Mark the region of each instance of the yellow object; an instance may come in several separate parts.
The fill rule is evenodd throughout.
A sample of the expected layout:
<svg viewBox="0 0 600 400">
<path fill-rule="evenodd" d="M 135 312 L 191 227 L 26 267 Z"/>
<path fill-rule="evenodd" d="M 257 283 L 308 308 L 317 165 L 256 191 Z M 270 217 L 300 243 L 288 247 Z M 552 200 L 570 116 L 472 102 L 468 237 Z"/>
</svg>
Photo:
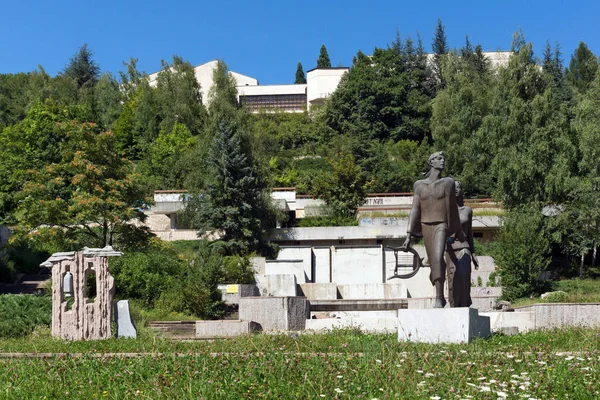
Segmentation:
<svg viewBox="0 0 600 400">
<path fill-rule="evenodd" d="M 237 294 L 239 290 L 239 285 L 227 285 L 226 289 L 226 293 L 229 294 Z"/>
</svg>

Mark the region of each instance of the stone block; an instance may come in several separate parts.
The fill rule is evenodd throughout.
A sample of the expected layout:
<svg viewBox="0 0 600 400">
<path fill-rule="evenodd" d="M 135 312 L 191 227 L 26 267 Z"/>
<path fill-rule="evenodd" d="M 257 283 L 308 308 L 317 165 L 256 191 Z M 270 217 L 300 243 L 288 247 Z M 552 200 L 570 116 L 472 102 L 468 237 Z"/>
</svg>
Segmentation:
<svg viewBox="0 0 600 400">
<path fill-rule="evenodd" d="M 265 269 L 266 259 L 265 257 L 251 257 L 249 260 L 253 270 L 255 274 L 263 274 L 265 273 Z"/>
<path fill-rule="evenodd" d="M 271 275 L 255 275 L 256 285 L 260 296 L 296 296 L 297 292 L 297 287 L 296 276 L 292 274 L 275 274 Z M 243 296 L 246 297 L 253 297 L 251 296 Z"/>
<path fill-rule="evenodd" d="M 535 316 L 535 326 L 537 329 L 544 328 L 551 328 L 567 326 L 600 327 L 600 304 L 596 303 L 578 304 L 564 304 L 559 303 L 555 304 L 537 304 L 530 307 Z"/>
<path fill-rule="evenodd" d="M 280 259 L 276 260 L 270 260 L 266 261 L 265 268 L 265 275 L 273 275 L 292 274 L 296 276 L 296 283 L 305 283 L 309 281 L 305 273 L 304 266 L 304 261 L 300 259 L 296 260 L 287 260 Z"/>
<path fill-rule="evenodd" d="M 282 246 L 279 251 L 277 259 L 280 260 L 302 260 L 302 267 L 305 274 L 305 282 L 313 282 L 312 259 L 312 246 Z M 299 283 L 303 283 L 299 277 L 297 277 Z"/>
<path fill-rule="evenodd" d="M 384 255 L 382 250 L 382 246 L 334 246 L 331 253 L 332 267 L 332 282 L 339 284 L 351 284 L 380 283 L 384 283 Z"/>
<path fill-rule="evenodd" d="M 486 316 L 480 316 L 476 309 L 463 307 L 461 308 L 435 309 L 402 309 L 398 310 L 399 327 L 398 328 L 398 341 L 406 341 L 432 343 L 466 343 L 478 337 L 486 338 L 490 335 L 490 318 Z"/>
<path fill-rule="evenodd" d="M 306 321 L 309 316 L 309 305 L 308 300 L 304 297 L 246 297 L 240 298 L 239 311 L 239 319 L 245 321 L 253 321 L 257 323 L 263 331 L 285 331 L 304 330 Z"/>
<path fill-rule="evenodd" d="M 116 336 L 119 337 L 132 338 L 136 338 L 137 334 L 136 329 L 133 323 L 130 312 L 129 304 L 128 300 L 120 300 L 115 303 L 114 311 L 117 328 Z"/>
<path fill-rule="evenodd" d="M 533 312 L 511 312 L 491 311 L 489 312 L 482 312 L 481 315 L 490 317 L 490 324 L 492 332 L 504 332 L 506 328 L 516 328 L 520 334 L 535 329 L 535 316 Z"/>
<path fill-rule="evenodd" d="M 331 283 L 331 246 L 314 246 L 313 249 L 313 258 L 314 274 L 313 281 L 316 283 Z"/>
<path fill-rule="evenodd" d="M 252 334 L 260 329 L 259 325 L 252 321 L 228 320 L 218 320 L 214 321 L 196 321 L 196 337 L 201 338 L 211 338 L 232 337 Z"/>
<path fill-rule="evenodd" d="M 317 331 L 325 331 L 334 329 L 349 328 L 359 329 L 364 332 L 373 333 L 395 333 L 398 328 L 398 320 L 396 311 L 389 311 L 385 312 L 379 311 L 374 312 L 340 313 L 340 318 L 310 319 L 306 321 L 306 330 Z"/>
<path fill-rule="evenodd" d="M 338 290 L 342 299 L 383 299 L 406 298 L 408 297 L 407 289 L 403 282 L 398 282 L 393 284 L 381 283 L 350 284 L 338 285 Z"/>
<path fill-rule="evenodd" d="M 337 285 L 333 283 L 306 283 L 299 285 L 301 293 L 300 294 L 304 296 L 309 300 L 333 300 L 337 299 Z"/>
</svg>

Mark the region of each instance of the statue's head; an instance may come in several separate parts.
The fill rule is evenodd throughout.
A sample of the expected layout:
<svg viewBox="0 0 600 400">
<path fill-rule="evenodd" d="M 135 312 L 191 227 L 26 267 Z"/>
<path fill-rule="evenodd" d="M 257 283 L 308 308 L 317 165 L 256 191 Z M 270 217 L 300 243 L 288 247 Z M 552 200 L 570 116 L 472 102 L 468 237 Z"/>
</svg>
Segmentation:
<svg viewBox="0 0 600 400">
<path fill-rule="evenodd" d="M 441 151 L 431 154 L 428 160 L 428 164 L 430 168 L 434 168 L 439 170 L 443 170 L 444 168 L 445 159 L 442 151 Z"/>
<path fill-rule="evenodd" d="M 463 184 L 459 181 L 455 181 L 455 195 L 457 199 L 462 199 L 464 195 L 464 191 L 462 185 Z"/>
</svg>

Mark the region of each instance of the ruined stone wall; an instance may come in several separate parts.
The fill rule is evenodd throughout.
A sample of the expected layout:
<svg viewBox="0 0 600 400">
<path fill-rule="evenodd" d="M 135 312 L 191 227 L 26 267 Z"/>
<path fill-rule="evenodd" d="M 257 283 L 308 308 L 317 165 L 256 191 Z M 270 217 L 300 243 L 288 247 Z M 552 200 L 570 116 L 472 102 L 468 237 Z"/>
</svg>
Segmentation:
<svg viewBox="0 0 600 400">
<path fill-rule="evenodd" d="M 75 252 L 73 260 L 62 260 L 55 263 L 52 268 L 52 335 L 66 339 L 73 340 L 106 339 L 111 337 L 111 320 L 112 304 L 115 288 L 114 279 L 108 272 L 108 259 L 102 256 L 84 257 L 83 252 Z M 92 300 L 86 290 L 86 279 L 89 274 L 95 274 L 96 290 L 96 297 Z M 68 271 L 72 274 L 72 300 L 65 296 L 64 278 Z"/>
</svg>

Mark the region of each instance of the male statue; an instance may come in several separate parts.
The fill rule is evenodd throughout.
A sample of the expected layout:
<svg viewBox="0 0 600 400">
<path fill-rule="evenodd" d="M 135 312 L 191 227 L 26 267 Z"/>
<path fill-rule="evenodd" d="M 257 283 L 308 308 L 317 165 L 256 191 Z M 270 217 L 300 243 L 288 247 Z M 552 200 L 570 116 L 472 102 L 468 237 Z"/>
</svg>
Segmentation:
<svg viewBox="0 0 600 400">
<path fill-rule="evenodd" d="M 430 281 L 435 287 L 435 299 L 434 308 L 443 308 L 446 303 L 443 292 L 446 272 L 445 254 L 448 239 L 454 235 L 457 240 L 461 242 L 465 241 L 461 226 L 455 191 L 455 183 L 453 179 L 441 176 L 445 160 L 442 152 L 436 152 L 429 157 L 428 164 L 430 168 L 424 179 L 415 182 L 414 189 L 413 201 L 408 223 L 407 236 L 403 246 L 408 248 L 413 237 L 423 237 L 425 247 L 431 270 L 430 275 Z"/>
</svg>

